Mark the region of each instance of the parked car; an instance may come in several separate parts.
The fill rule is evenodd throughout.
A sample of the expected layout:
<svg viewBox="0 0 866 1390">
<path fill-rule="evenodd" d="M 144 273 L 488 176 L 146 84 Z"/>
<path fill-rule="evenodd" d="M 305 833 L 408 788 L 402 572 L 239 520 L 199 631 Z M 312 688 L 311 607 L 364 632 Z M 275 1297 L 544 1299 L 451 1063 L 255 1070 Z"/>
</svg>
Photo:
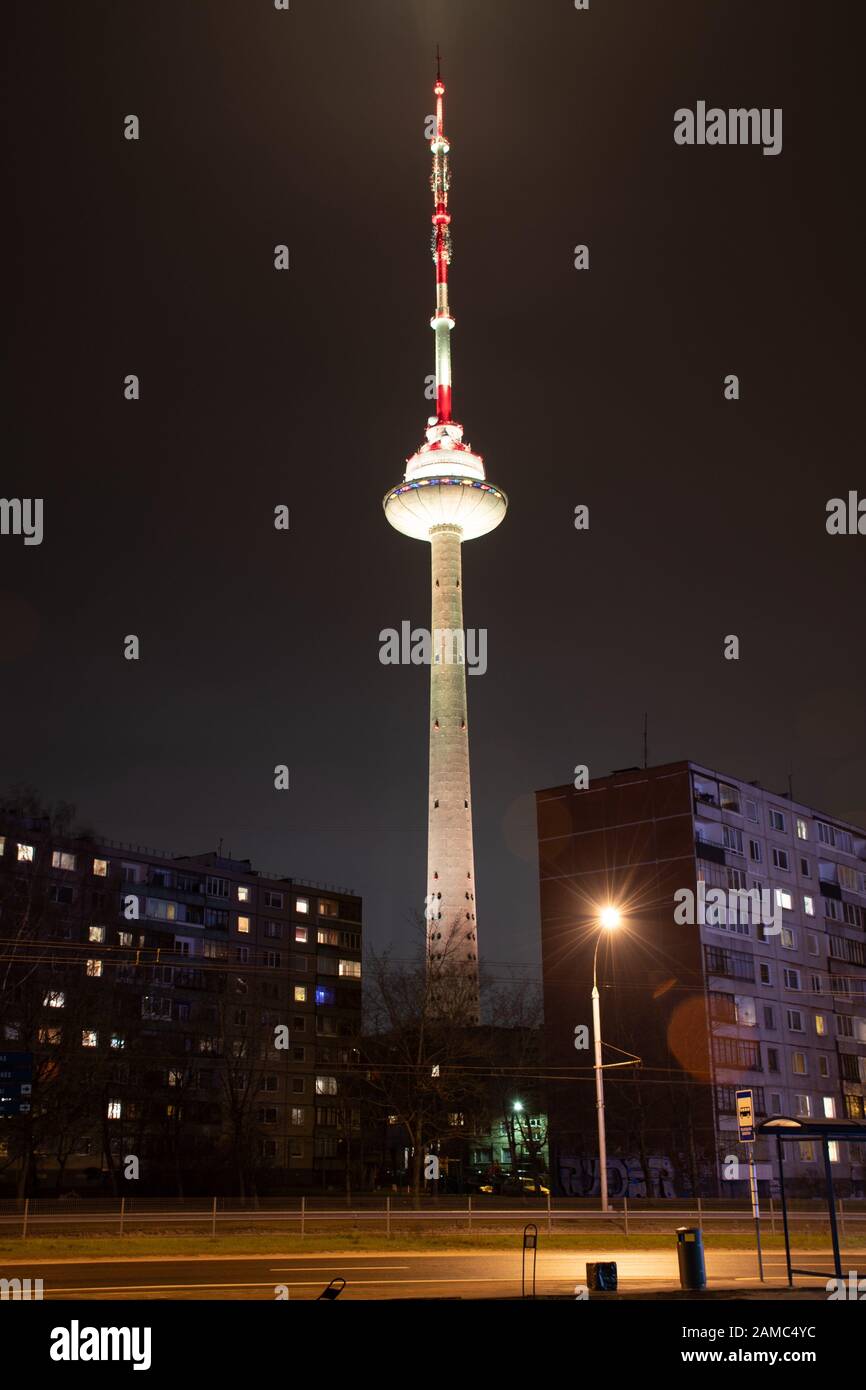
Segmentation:
<svg viewBox="0 0 866 1390">
<path fill-rule="evenodd" d="M 481 1193 L 492 1195 L 513 1196 L 550 1196 L 550 1188 L 535 1178 L 521 1177 L 515 1178 L 505 1177 L 496 1183 L 487 1183 L 482 1185 L 477 1189 Z"/>
</svg>

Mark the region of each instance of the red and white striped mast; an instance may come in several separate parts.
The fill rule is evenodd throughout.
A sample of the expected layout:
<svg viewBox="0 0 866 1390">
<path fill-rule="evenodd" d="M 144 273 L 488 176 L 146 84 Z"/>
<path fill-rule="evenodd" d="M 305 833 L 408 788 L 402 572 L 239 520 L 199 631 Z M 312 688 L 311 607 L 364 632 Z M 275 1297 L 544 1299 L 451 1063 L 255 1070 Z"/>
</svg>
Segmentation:
<svg viewBox="0 0 866 1390">
<path fill-rule="evenodd" d="M 433 218 L 433 257 L 436 269 L 436 312 L 430 322 L 435 334 L 437 424 L 449 423 L 452 419 L 451 406 L 452 389 L 450 355 L 450 333 L 454 326 L 448 303 L 448 268 L 451 257 L 450 214 L 448 210 L 448 195 L 450 179 L 448 157 L 450 145 L 444 134 L 444 104 L 445 86 L 441 79 L 439 52 L 437 46 L 437 76 L 433 91 L 436 98 L 435 131 L 430 146 L 433 157 L 431 184 L 434 205 Z"/>
</svg>

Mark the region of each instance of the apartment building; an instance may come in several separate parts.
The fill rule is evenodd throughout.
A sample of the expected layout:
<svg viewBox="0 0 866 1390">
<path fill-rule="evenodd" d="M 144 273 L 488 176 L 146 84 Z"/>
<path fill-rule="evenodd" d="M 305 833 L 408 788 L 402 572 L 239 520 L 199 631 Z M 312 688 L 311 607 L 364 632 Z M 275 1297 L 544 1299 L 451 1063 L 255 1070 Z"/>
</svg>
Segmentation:
<svg viewBox="0 0 866 1390">
<path fill-rule="evenodd" d="M 586 1054 L 575 1051 L 575 1027 L 588 1018 L 592 955 L 599 940 L 598 912 L 610 903 L 622 912 L 622 925 L 599 942 L 599 967 L 612 1192 L 663 1195 L 695 1189 L 732 1196 L 744 1191 L 734 1105 L 736 1089 L 751 1087 L 759 1114 L 864 1120 L 866 1083 L 866 830 L 781 794 L 688 761 L 647 769 L 628 769 L 591 782 L 586 791 L 563 787 L 537 792 L 542 938 L 548 1061 L 569 1071 L 571 1080 L 550 1088 L 553 1168 L 565 1190 L 598 1190 L 594 1097 Z M 862 1144 L 837 1143 L 830 1149 L 839 1192 L 866 1196 L 866 1156 Z M 785 1177 L 803 1193 L 816 1189 L 823 1177 L 815 1145 L 790 1145 Z M 759 1175 L 770 1182 L 769 1154 L 758 1144 Z M 643 1059 L 636 1068 L 625 1054 Z"/>
<path fill-rule="evenodd" d="M 358 1118 L 345 1077 L 356 1060 L 361 1016 L 362 903 L 350 891 L 260 872 L 249 862 L 212 853 L 180 857 L 62 832 L 45 816 L 6 816 L 0 824 L 0 933 L 4 971 L 0 981 L 0 1051 L 28 1051 L 34 1056 L 32 1107 L 26 1115 L 0 1121 L 0 1141 L 9 1169 L 28 1164 L 50 1184 L 61 1167 L 65 1187 L 116 1182 L 128 1154 L 138 1159 L 140 1191 L 184 1190 L 247 1192 L 282 1186 L 339 1185 Z"/>
</svg>

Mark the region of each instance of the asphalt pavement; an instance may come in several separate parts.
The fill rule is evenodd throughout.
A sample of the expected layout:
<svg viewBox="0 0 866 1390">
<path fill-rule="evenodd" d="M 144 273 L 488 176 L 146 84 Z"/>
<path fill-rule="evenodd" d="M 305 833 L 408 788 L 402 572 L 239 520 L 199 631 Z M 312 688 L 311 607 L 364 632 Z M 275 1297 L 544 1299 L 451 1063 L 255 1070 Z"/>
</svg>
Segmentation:
<svg viewBox="0 0 866 1390">
<path fill-rule="evenodd" d="M 408 1253 L 386 1249 L 376 1253 L 200 1257 L 143 1257 L 130 1260 L 94 1259 L 0 1261 L 0 1277 L 42 1278 L 45 1300 L 113 1299 L 232 1300 L 316 1299 L 332 1277 L 347 1280 L 341 1299 L 460 1298 L 516 1297 L 521 1295 L 521 1253 L 513 1252 Z M 538 1294 L 577 1297 L 586 1280 L 587 1260 L 617 1261 L 620 1290 L 626 1294 L 661 1294 L 680 1290 L 676 1250 L 608 1251 L 598 1256 L 590 1246 L 569 1251 L 538 1251 L 535 1286 Z M 747 1251 L 713 1251 L 706 1254 L 709 1290 L 727 1289 L 749 1297 L 760 1287 L 755 1254 Z M 784 1255 L 774 1250 L 763 1257 L 767 1289 L 787 1291 Z M 798 1252 L 795 1263 L 832 1274 L 826 1252 Z M 812 1277 L 796 1279 L 797 1288 L 826 1299 L 825 1279 Z M 866 1251 L 847 1254 L 842 1267 L 866 1269 Z M 526 1254 L 527 1289 L 531 1289 L 531 1251 Z"/>
</svg>

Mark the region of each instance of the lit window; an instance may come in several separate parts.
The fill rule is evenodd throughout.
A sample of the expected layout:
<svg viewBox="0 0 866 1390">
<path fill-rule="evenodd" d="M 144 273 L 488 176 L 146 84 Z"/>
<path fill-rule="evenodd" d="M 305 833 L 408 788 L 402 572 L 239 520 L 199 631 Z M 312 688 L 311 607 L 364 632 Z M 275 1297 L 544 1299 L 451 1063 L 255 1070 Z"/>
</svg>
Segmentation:
<svg viewBox="0 0 866 1390">
<path fill-rule="evenodd" d="M 329 1005 L 333 1005 L 335 1001 L 335 994 L 334 989 L 326 986 L 317 986 L 315 992 L 315 1003 L 320 1006 Z"/>
<path fill-rule="evenodd" d="M 308 939 L 308 928 L 305 926 L 295 926 L 294 933 L 294 938 L 296 942 L 303 943 L 307 943 Z"/>
<path fill-rule="evenodd" d="M 337 1081 L 336 1077 L 330 1076 L 316 1076 L 315 1090 L 317 1095 L 337 1095 Z"/>
<path fill-rule="evenodd" d="M 74 871 L 76 864 L 76 855 L 61 851 L 55 850 L 52 853 L 52 868 L 56 868 L 68 871 Z"/>
<path fill-rule="evenodd" d="M 304 1107 L 297 1106 L 299 1107 L 291 1107 L 291 1124 L 294 1126 L 302 1126 L 305 1122 L 305 1111 Z"/>
<path fill-rule="evenodd" d="M 820 1036 L 824 1036 L 827 1032 L 826 1020 L 823 1014 L 815 1014 L 815 1032 Z"/>
<path fill-rule="evenodd" d="M 125 1037 L 122 1035 L 116 1033 L 111 1035 L 110 1044 L 110 1048 L 117 1050 L 122 1050 L 125 1046 Z"/>
<path fill-rule="evenodd" d="M 87 1047 L 96 1047 L 98 1044 L 98 1036 L 96 1031 L 87 1029 L 82 1031 L 82 1046 Z"/>
<path fill-rule="evenodd" d="M 743 837 L 740 829 L 723 824 L 723 839 L 726 848 L 730 851 L 741 855 L 743 852 Z M 322 910 L 320 902 L 320 911 Z"/>
<path fill-rule="evenodd" d="M 828 1156 L 831 1163 L 837 1163 L 839 1160 L 838 1142 L 831 1140 L 828 1143 Z"/>
<path fill-rule="evenodd" d="M 237 929 L 239 933 L 248 934 L 250 931 L 250 918 L 247 916 L 241 916 L 239 915 L 237 919 Z"/>
<path fill-rule="evenodd" d="M 361 962 L 357 961 L 340 959 L 338 972 L 340 976 L 352 978 L 361 978 Z"/>
<path fill-rule="evenodd" d="M 86 961 L 86 973 L 88 977 L 98 978 L 102 976 L 103 972 L 103 963 L 101 959 L 91 959 Z"/>
<path fill-rule="evenodd" d="M 336 901 L 328 899 L 318 899 L 318 911 L 319 915 L 331 917 L 337 917 L 339 914 L 339 907 Z"/>
<path fill-rule="evenodd" d="M 5 854 L 5 837 L 0 835 L 0 855 Z"/>
<path fill-rule="evenodd" d="M 804 895 L 803 899 L 804 911 L 806 915 L 814 916 L 815 914 L 814 900 L 812 896 Z"/>
<path fill-rule="evenodd" d="M 808 839 L 808 828 L 806 823 L 802 818 L 797 818 L 796 823 L 796 832 L 798 838 L 804 840 Z"/>
<path fill-rule="evenodd" d="M 18 842 L 17 847 L 17 860 L 20 862 L 32 862 L 34 857 L 34 846 Z"/>
<path fill-rule="evenodd" d="M 775 900 L 777 905 L 787 910 L 792 910 L 792 896 L 790 892 L 777 888 L 775 891 Z"/>
<path fill-rule="evenodd" d="M 176 920 L 177 912 L 177 904 L 165 900 L 148 898 L 146 901 L 146 913 L 148 917 L 164 920 L 172 921 Z"/>
<path fill-rule="evenodd" d="M 101 943 L 105 941 L 106 930 L 104 926 L 96 925 L 89 925 L 88 938 L 90 942 Z"/>
<path fill-rule="evenodd" d="M 295 898 L 295 912 L 302 914 L 309 914 L 309 899 L 304 897 Z"/>
<path fill-rule="evenodd" d="M 55 1046 L 60 1044 L 61 1038 L 61 1029 L 58 1027 L 47 1027 L 38 1029 L 38 1041 L 42 1044 Z"/>
<path fill-rule="evenodd" d="M 800 1141 L 798 1144 L 799 1157 L 801 1161 L 810 1162 L 814 1160 L 814 1151 L 812 1143 L 808 1141 Z"/>
<path fill-rule="evenodd" d="M 118 942 L 121 947 L 132 947 L 133 943 L 133 933 L 125 931 L 118 931 Z"/>
<path fill-rule="evenodd" d="M 122 1116 L 122 1102 L 119 1100 L 109 1100 L 107 1104 L 107 1109 L 106 1113 L 108 1119 L 120 1119 Z"/>
<path fill-rule="evenodd" d="M 50 991 L 44 996 L 43 1003 L 44 1007 L 61 1008 L 65 1007 L 65 994 L 61 991 Z"/>
<path fill-rule="evenodd" d="M 293 996 L 295 1002 L 306 1002 L 307 996 L 307 987 L 303 985 L 295 985 Z"/>
<path fill-rule="evenodd" d="M 98 858 L 93 858 L 92 871 L 94 876 L 106 877 L 108 874 L 109 860 Z"/>
<path fill-rule="evenodd" d="M 238 885 L 237 890 L 237 900 L 242 903 L 247 903 L 251 902 L 251 888 L 246 885 Z"/>
<path fill-rule="evenodd" d="M 823 1105 L 824 1117 L 830 1119 L 836 1118 L 836 1105 L 834 1097 L 825 1095 L 822 1099 Z"/>
<path fill-rule="evenodd" d="M 792 929 L 783 927 L 780 936 L 780 941 L 782 946 L 787 949 L 796 949 L 796 939 L 795 934 Z"/>
</svg>

